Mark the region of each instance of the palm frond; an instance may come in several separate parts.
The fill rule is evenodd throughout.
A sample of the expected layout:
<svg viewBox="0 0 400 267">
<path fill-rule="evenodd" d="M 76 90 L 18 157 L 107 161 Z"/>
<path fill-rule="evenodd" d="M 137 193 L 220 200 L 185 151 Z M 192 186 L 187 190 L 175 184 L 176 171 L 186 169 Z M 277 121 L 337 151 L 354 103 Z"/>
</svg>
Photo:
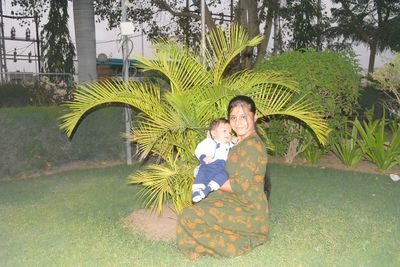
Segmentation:
<svg viewBox="0 0 400 267">
<path fill-rule="evenodd" d="M 245 70 L 234 74 L 224 80 L 224 84 L 225 82 L 229 88 L 237 87 L 243 92 L 254 91 L 253 89 L 261 85 L 266 86 L 271 88 L 275 88 L 278 90 L 282 89 L 287 90 L 293 92 L 298 92 L 298 84 L 294 81 L 290 79 L 283 75 L 279 72 L 272 71 L 264 72 L 258 72 L 250 70 Z M 255 96 L 255 93 L 252 94 Z"/>
<path fill-rule="evenodd" d="M 223 83 L 222 84 L 214 86 L 207 88 L 196 88 L 190 91 L 195 95 L 196 101 L 196 108 L 199 119 L 202 123 L 201 125 L 206 126 L 210 123 L 210 121 L 218 117 L 226 117 L 226 110 L 228 101 L 235 95 L 230 88 Z"/>
<path fill-rule="evenodd" d="M 216 30 L 211 30 L 207 36 L 208 46 L 209 44 L 210 49 L 205 51 L 206 58 L 208 63 L 211 68 L 210 72 L 212 73 L 213 77 L 213 83 L 216 85 L 220 84 L 222 76 L 228 65 L 234 58 L 235 56 L 239 55 L 242 51 L 248 47 L 258 45 L 261 41 L 263 36 L 257 36 L 252 39 L 249 39 L 247 32 L 245 28 L 241 27 L 237 24 L 233 24 L 229 29 L 229 31 L 225 31 L 220 27 L 216 28 Z"/>
<path fill-rule="evenodd" d="M 198 86 L 205 86 L 211 82 L 210 77 L 205 67 L 195 53 L 191 52 L 188 48 L 172 40 L 167 41 L 163 40 L 153 46 L 156 52 L 155 59 L 151 60 L 143 57 L 135 57 L 140 62 L 139 67 L 146 71 L 147 70 L 155 70 L 161 72 L 170 80 L 171 84 L 172 92 L 182 92 L 186 91 L 195 85 Z"/>
<path fill-rule="evenodd" d="M 251 96 L 255 102 L 258 110 L 263 116 L 278 115 L 283 115 L 293 117 L 304 122 L 315 134 L 321 144 L 325 144 L 330 131 L 326 122 L 318 111 L 317 107 L 314 107 L 304 96 L 293 103 L 291 103 L 297 91 L 297 84 L 277 73 L 259 73 L 247 71 L 229 79 L 228 86 L 231 90 L 234 88 L 240 88 L 240 93 Z"/>
<path fill-rule="evenodd" d="M 207 97 L 209 92 L 218 92 L 210 88 L 193 88 L 188 95 L 193 101 L 192 105 L 196 111 L 197 119 L 199 127 L 196 131 L 201 135 L 205 134 L 205 129 L 208 127 L 211 120 L 217 117 L 224 117 L 226 113 L 220 113 L 216 111 L 213 99 L 215 99 L 211 97 Z"/>
<path fill-rule="evenodd" d="M 129 176 L 130 183 L 135 184 L 139 184 L 143 185 L 143 189 L 139 193 L 139 197 L 145 199 L 145 206 L 154 209 L 159 213 L 161 212 L 163 204 L 165 203 L 169 196 L 172 192 L 170 186 L 171 180 L 176 173 L 176 171 L 167 167 L 160 165 L 153 164 L 146 167 L 143 171 L 139 171 L 133 175 Z"/>
<path fill-rule="evenodd" d="M 331 130 L 328 125 L 326 121 L 322 116 L 315 108 L 312 103 L 307 100 L 305 95 L 299 99 L 286 108 L 282 108 L 282 103 L 279 101 L 274 102 L 275 105 L 267 105 L 266 109 L 261 112 L 265 116 L 276 115 L 280 115 L 289 116 L 297 119 L 304 122 L 314 133 L 317 138 L 321 144 L 325 144 L 327 142 L 329 134 Z"/>
<path fill-rule="evenodd" d="M 199 129 L 198 115 L 196 107 L 197 104 L 195 99 L 193 99 L 194 95 L 189 93 L 183 95 L 179 94 L 165 93 L 165 97 L 168 103 L 171 108 L 176 114 L 178 119 L 184 124 L 186 128 L 191 129 Z"/>
<path fill-rule="evenodd" d="M 193 139 L 196 135 L 190 134 L 190 132 L 198 133 L 203 128 L 196 114 L 196 105 L 191 101 L 190 97 L 185 97 L 179 94 L 166 94 L 161 103 L 163 108 L 159 110 L 160 112 L 140 121 L 137 128 L 133 130 L 132 140 L 137 142 L 139 146 L 139 150 L 142 160 L 151 152 L 156 154 L 163 158 L 177 150 L 178 154 L 188 154 L 187 150 L 193 148 Z M 188 135 L 191 135 L 190 139 L 188 139 Z M 196 137 L 195 141 L 199 141 Z"/>
<path fill-rule="evenodd" d="M 161 213 L 163 206 L 169 198 L 172 200 L 176 211 L 179 212 L 191 203 L 190 193 L 191 185 L 194 179 L 192 170 L 195 166 L 192 164 L 180 165 L 176 164 L 177 158 L 167 158 L 165 164 L 162 165 L 154 164 L 146 166 L 144 170 L 137 172 L 129 177 L 130 183 L 135 184 L 140 184 L 144 187 L 139 192 L 139 197 L 143 199 L 145 206 L 154 210 L 158 213 Z"/>
<path fill-rule="evenodd" d="M 90 82 L 84 83 L 79 86 L 79 89 L 74 92 L 73 97 L 74 101 L 67 102 L 63 105 L 67 108 L 67 113 L 60 117 L 61 123 L 60 128 L 65 130 L 68 136 L 71 136 L 80 119 L 88 112 L 94 108 L 107 103 L 115 103 L 126 104 L 139 109 L 144 113 L 150 116 L 155 113 L 159 113 L 158 109 L 160 100 L 160 89 L 155 85 L 151 83 L 143 83 L 131 81 L 127 84 L 116 81 L 108 80 L 110 81 Z"/>
<path fill-rule="evenodd" d="M 154 121 L 157 123 L 151 123 L 155 120 L 146 120 L 138 123 L 138 126 L 132 130 L 131 141 L 137 142 L 139 155 L 141 161 L 148 156 L 150 152 L 155 154 L 164 158 L 163 154 L 173 149 L 171 145 L 168 144 L 168 131 L 157 122 L 159 121 Z M 167 143 L 167 145 L 163 144 Z"/>
</svg>

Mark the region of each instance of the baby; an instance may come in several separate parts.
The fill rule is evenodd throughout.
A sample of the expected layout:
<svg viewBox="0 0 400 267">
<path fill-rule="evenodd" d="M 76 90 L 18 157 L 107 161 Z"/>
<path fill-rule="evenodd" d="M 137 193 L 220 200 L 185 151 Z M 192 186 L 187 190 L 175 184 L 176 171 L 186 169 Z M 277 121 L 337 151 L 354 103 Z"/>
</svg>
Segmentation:
<svg viewBox="0 0 400 267">
<path fill-rule="evenodd" d="M 208 195 L 212 191 L 219 189 L 225 182 L 228 178 L 228 174 L 225 170 L 225 166 L 229 150 L 236 144 L 232 139 L 230 123 L 225 119 L 221 118 L 211 121 L 208 137 L 198 144 L 195 151 L 196 156 L 200 162 L 200 166 L 192 187 L 192 201 L 196 203 L 200 201 Z"/>
</svg>

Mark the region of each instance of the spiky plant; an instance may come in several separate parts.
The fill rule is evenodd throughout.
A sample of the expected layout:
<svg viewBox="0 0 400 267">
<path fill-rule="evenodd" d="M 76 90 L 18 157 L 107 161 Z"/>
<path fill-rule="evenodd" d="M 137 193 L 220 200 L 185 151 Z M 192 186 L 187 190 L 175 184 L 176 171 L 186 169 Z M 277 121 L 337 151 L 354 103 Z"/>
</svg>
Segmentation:
<svg viewBox="0 0 400 267">
<path fill-rule="evenodd" d="M 296 95 L 296 85 L 278 73 L 259 73 L 247 70 L 228 76 L 223 76 L 229 63 L 247 47 L 257 45 L 261 40 L 260 35 L 250 40 L 244 28 L 234 25 L 225 31 L 221 27 L 207 35 L 207 48 L 203 59 L 195 52 L 181 44 L 171 40 L 164 40 L 155 44 L 155 59 L 137 58 L 144 70 L 156 70 L 164 74 L 170 81 L 170 91 L 162 94 L 158 84 L 130 81 L 126 84 L 109 81 L 105 82 L 89 82 L 81 85 L 79 90 L 74 93 L 74 101 L 65 103 L 69 110 L 62 118 L 61 128 L 70 136 L 81 118 L 90 110 L 102 104 L 111 102 L 126 104 L 140 110 L 137 126 L 132 132 L 131 140 L 137 142 L 142 159 L 151 154 L 163 159 L 160 164 L 150 164 L 130 176 L 131 183 L 144 185 L 140 195 L 149 207 L 161 212 L 163 205 L 168 199 L 172 200 L 175 209 L 178 213 L 185 207 L 191 204 L 190 194 L 194 167 L 198 164 L 194 154 L 195 145 L 206 135 L 205 128 L 212 119 L 226 116 L 226 107 L 231 98 L 239 94 L 251 96 L 257 105 L 259 116 L 287 115 L 305 122 L 321 143 L 325 143 L 329 130 L 326 123 L 312 105 L 303 98 L 289 105 L 289 101 Z"/>
</svg>

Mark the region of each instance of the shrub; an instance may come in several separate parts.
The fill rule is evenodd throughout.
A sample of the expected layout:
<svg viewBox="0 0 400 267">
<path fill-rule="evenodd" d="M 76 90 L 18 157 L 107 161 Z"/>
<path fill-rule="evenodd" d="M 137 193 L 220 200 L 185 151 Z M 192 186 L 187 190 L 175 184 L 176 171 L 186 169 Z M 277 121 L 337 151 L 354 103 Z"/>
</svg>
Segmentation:
<svg viewBox="0 0 400 267">
<path fill-rule="evenodd" d="M 108 107 L 99 111 L 87 115 L 85 120 L 80 123 L 79 129 L 72 140 L 68 140 L 68 137 L 58 129 L 58 119 L 62 110 L 58 107 L 30 107 L 14 108 L 1 108 L 0 111 L 0 151 L 0 178 L 7 176 L 12 177 L 39 171 L 44 170 L 50 167 L 57 166 L 73 162 L 84 161 L 120 161 L 124 159 L 125 155 L 125 143 L 120 133 L 124 131 L 124 122 L 122 114 L 122 109 L 117 107 Z"/>
<path fill-rule="evenodd" d="M 341 130 L 350 116 L 354 115 L 357 101 L 360 93 L 360 82 L 361 78 L 359 65 L 354 56 L 346 54 L 329 51 L 318 52 L 311 50 L 294 51 L 271 57 L 264 61 L 255 68 L 258 70 L 267 72 L 273 70 L 284 72 L 289 78 L 294 80 L 298 83 L 300 90 L 298 97 L 305 97 L 312 102 L 314 106 L 319 107 L 323 110 L 324 116 L 327 120 L 332 131 L 328 145 L 323 151 L 331 149 L 333 145 L 339 138 L 338 134 Z M 284 122 L 285 130 L 278 135 L 270 137 L 273 143 L 280 143 L 274 138 L 290 140 L 286 144 L 285 148 L 286 152 L 276 151 L 277 154 L 286 154 L 287 161 L 290 162 L 299 152 L 303 151 L 311 135 L 310 131 L 298 131 L 302 127 L 297 127 L 298 121 Z M 282 121 L 271 119 L 270 124 L 270 128 L 277 127 L 281 127 Z M 296 149 L 290 148 L 293 144 L 297 147 Z M 292 156 L 287 152 L 291 150 Z M 315 143 L 314 148 L 319 147 Z"/>
<path fill-rule="evenodd" d="M 369 83 L 365 86 L 364 86 L 359 99 L 359 108 L 358 117 L 360 121 L 363 118 L 374 119 L 378 119 L 382 118 L 385 107 L 383 106 L 388 102 L 389 98 L 383 91 L 379 89 L 379 85 L 375 83 Z M 351 121 L 355 120 L 353 118 Z"/>
<path fill-rule="evenodd" d="M 19 107 L 31 105 L 43 106 L 56 105 L 70 99 L 75 85 L 73 82 L 68 84 L 62 80 L 58 82 L 53 82 L 46 76 L 41 76 L 36 82 L 18 83 L 9 83 L 0 85 L 0 107 Z"/>
<path fill-rule="evenodd" d="M 382 67 L 377 70 L 372 74 L 372 78 L 378 83 L 379 89 L 386 93 L 389 98 L 385 103 L 390 113 L 400 118 L 400 53 L 397 53 L 394 60 L 387 63 Z"/>
<path fill-rule="evenodd" d="M 71 86 L 74 85 L 68 85 L 62 80 L 58 82 L 52 82 L 49 77 L 45 76 L 40 76 L 39 80 L 32 84 L 31 83 L 32 93 L 32 104 L 37 105 L 56 105 L 62 103 L 62 102 L 70 99 L 71 92 L 72 90 Z"/>
<path fill-rule="evenodd" d="M 30 104 L 31 100 L 31 91 L 30 87 L 22 84 L 11 83 L 7 83 L 5 84 L 1 84 L 0 87 L 0 107 L 15 107 L 26 106 Z"/>
</svg>

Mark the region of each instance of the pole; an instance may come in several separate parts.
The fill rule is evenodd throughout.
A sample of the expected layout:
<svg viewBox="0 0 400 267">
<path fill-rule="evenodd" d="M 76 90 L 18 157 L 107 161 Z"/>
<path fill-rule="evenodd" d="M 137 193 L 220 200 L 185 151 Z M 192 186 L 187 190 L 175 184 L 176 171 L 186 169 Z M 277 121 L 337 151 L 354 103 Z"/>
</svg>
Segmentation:
<svg viewBox="0 0 400 267">
<path fill-rule="evenodd" d="M 37 64 L 39 73 L 40 72 L 42 72 L 41 63 L 41 53 L 40 49 L 41 41 L 42 41 L 39 37 L 39 21 L 38 16 L 35 12 L 34 18 L 36 30 L 36 34 L 37 50 L 37 55 L 38 59 Z"/>
<path fill-rule="evenodd" d="M 230 22 L 234 21 L 233 20 L 233 0 L 231 0 L 230 7 L 230 14 L 231 18 L 230 16 Z"/>
<path fill-rule="evenodd" d="M 141 56 L 144 57 L 144 32 L 143 23 L 141 23 Z"/>
<path fill-rule="evenodd" d="M 204 65 L 205 63 L 205 0 L 201 0 L 201 55 L 202 57 Z"/>
<path fill-rule="evenodd" d="M 322 50 L 321 39 L 321 23 L 322 11 L 321 0 L 318 0 L 317 3 L 317 30 L 318 28 L 317 37 L 317 51 L 321 51 Z"/>
<path fill-rule="evenodd" d="M 3 15 L 2 0 L 0 0 L 0 38 L 1 36 L 0 45 L 0 73 L 1 71 L 0 78 L 0 82 L 6 81 L 7 79 L 6 75 L 7 71 L 7 61 L 5 49 L 4 34 L 4 26 Z"/>
<path fill-rule="evenodd" d="M 131 143 L 129 139 L 129 138 L 131 134 L 131 120 L 132 122 L 131 114 L 131 110 L 127 104 L 124 109 L 125 121 L 125 125 L 126 139 L 125 143 L 126 147 L 126 164 L 131 166 L 132 162 Z M 122 35 L 123 45 L 122 45 L 123 67 L 123 80 L 126 87 L 128 86 L 129 65 L 128 54 L 129 53 L 128 48 L 128 36 L 126 35 Z M 122 22 L 126 22 L 127 20 L 127 12 L 125 0 L 121 0 L 122 14 Z"/>
</svg>

